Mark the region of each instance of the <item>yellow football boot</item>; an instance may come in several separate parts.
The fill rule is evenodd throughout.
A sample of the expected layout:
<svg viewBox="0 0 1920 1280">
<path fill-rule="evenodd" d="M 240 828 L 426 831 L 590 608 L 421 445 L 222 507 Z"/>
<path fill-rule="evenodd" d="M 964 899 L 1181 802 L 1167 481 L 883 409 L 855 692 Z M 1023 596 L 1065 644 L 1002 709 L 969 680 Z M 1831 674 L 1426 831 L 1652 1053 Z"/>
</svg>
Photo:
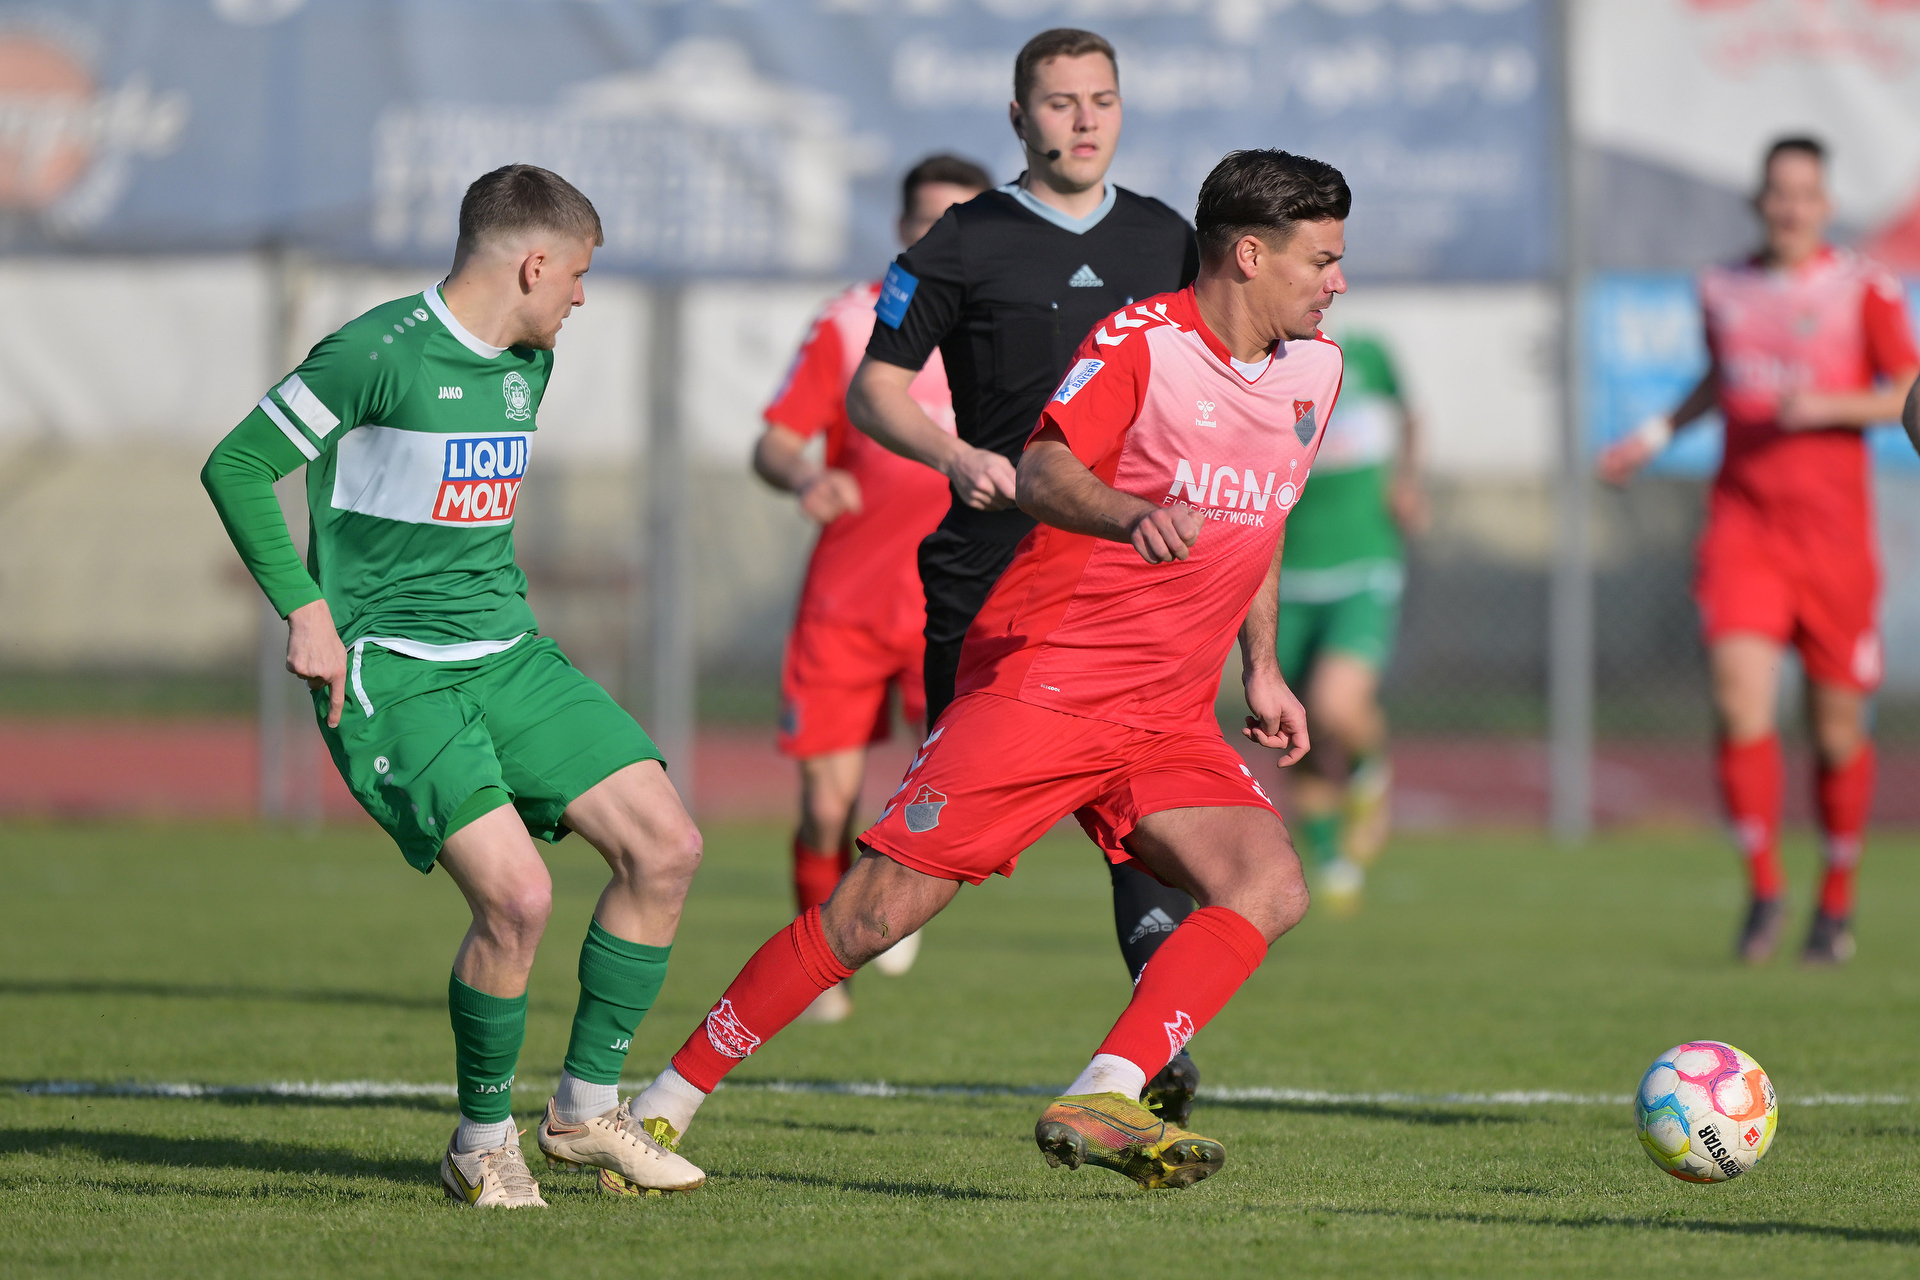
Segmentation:
<svg viewBox="0 0 1920 1280">
<path fill-rule="evenodd" d="M 1035 1128 L 1036 1142 L 1051 1167 L 1079 1168 L 1084 1162 L 1113 1170 L 1134 1180 L 1143 1189 L 1186 1188 L 1222 1169 L 1225 1159 L 1224 1147 L 1216 1141 L 1196 1135 L 1152 1114 L 1136 1101 L 1116 1092 L 1056 1098 L 1043 1114 Z"/>
</svg>

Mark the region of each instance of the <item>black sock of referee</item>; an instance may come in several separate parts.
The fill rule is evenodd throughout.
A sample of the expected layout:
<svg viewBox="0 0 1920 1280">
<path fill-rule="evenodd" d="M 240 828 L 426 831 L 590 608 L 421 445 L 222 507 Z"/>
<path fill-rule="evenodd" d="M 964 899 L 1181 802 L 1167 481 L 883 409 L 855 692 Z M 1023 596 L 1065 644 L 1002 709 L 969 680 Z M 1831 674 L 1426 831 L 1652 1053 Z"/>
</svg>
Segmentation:
<svg viewBox="0 0 1920 1280">
<path fill-rule="evenodd" d="M 1195 908 L 1193 900 L 1183 891 L 1166 886 L 1132 862 L 1110 865 L 1117 941 L 1131 976 L 1136 981 L 1149 958 Z"/>
</svg>

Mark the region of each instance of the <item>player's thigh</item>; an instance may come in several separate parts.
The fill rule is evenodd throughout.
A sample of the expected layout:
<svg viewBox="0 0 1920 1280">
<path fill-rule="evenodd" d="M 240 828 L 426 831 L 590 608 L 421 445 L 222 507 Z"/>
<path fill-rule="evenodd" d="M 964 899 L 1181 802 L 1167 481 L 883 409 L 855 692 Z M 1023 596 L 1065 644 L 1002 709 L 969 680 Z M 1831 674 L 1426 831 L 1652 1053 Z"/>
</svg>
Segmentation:
<svg viewBox="0 0 1920 1280">
<path fill-rule="evenodd" d="M 1796 625 L 1792 639 L 1810 682 L 1871 696 L 1883 677 L 1883 651 L 1878 626 L 1880 585 L 1878 567 L 1871 547 L 1836 547 L 1824 556 L 1807 556 L 1796 569 Z"/>
<path fill-rule="evenodd" d="M 889 732 L 888 686 L 899 666 L 891 647 L 862 627 L 841 626 L 803 617 L 789 635 L 782 663 L 782 701 L 777 742 L 782 754 L 799 759 L 860 748 L 887 739 Z"/>
<path fill-rule="evenodd" d="M 1714 703 L 1723 733 L 1734 742 L 1747 742 L 1773 732 L 1783 645 L 1771 635 L 1734 631 L 1717 636 L 1708 646 L 1708 660 Z"/>
<path fill-rule="evenodd" d="M 444 841 L 438 860 L 467 900 L 476 920 L 504 929 L 513 929 L 538 936 L 551 909 L 551 875 L 513 806 L 503 802 L 468 822 Z"/>
<path fill-rule="evenodd" d="M 464 665 L 428 663 L 369 646 L 361 655 L 359 677 L 374 714 L 367 715 L 358 696 L 347 700 L 338 729 L 325 725 L 325 690 L 317 691 L 315 702 L 322 736 L 339 771 L 355 798 L 395 841 L 409 864 L 424 873 L 430 871 L 448 835 L 511 797 L 484 716 L 461 678 L 472 673 Z"/>
<path fill-rule="evenodd" d="M 1391 659 L 1398 626 L 1400 598 L 1397 586 L 1393 589 L 1367 590 L 1356 592 L 1331 604 L 1320 648 L 1321 660 L 1338 656 L 1367 670 L 1375 687 Z"/>
<path fill-rule="evenodd" d="M 957 699 L 942 717 L 878 819 L 859 839 L 862 846 L 930 876 L 979 884 L 992 874 L 1011 874 L 1021 853 L 1059 820 L 1093 800 L 1127 759 L 1120 745 L 1122 727 L 1051 711 L 990 694 L 970 694 Z"/>
<path fill-rule="evenodd" d="M 880 852 L 861 858 L 841 880 L 822 910 L 822 927 L 835 954 L 845 964 L 856 968 L 923 926 L 949 904 L 957 893 L 961 879 L 912 867 Z"/>
<path fill-rule="evenodd" d="M 803 758 L 798 761 L 801 782 L 803 807 L 831 817 L 835 812 L 843 818 L 857 802 L 864 782 L 866 751 L 857 747 Z"/>
<path fill-rule="evenodd" d="M 567 805 L 561 817 L 564 829 L 577 832 L 600 852 L 615 872 L 631 872 L 652 888 L 672 895 L 682 894 L 700 865 L 704 844 L 674 785 L 658 760 L 643 760 L 622 767 L 589 787 Z"/>
<path fill-rule="evenodd" d="M 1307 907 L 1307 893 L 1298 859 L 1280 817 L 1270 808 L 1242 805 L 1204 806 L 1164 809 L 1143 817 L 1126 839 L 1127 849 L 1158 878 L 1187 890 L 1203 906 L 1221 906 L 1238 913 L 1272 940 L 1297 923 Z"/>
<path fill-rule="evenodd" d="M 1322 652 L 1315 664 L 1304 697 L 1310 728 L 1328 727 L 1343 741 L 1349 739 L 1377 713 L 1378 669 L 1364 659 L 1346 651 L 1329 648 Z"/>
<path fill-rule="evenodd" d="M 633 765 L 650 761 L 662 769 L 667 762 L 647 734 L 598 684 L 572 666 L 550 638 L 532 635 L 502 657 L 476 686 L 505 779 L 528 831 L 542 840 L 559 840 L 570 829 L 564 818 L 568 807 L 598 784 Z"/>
</svg>

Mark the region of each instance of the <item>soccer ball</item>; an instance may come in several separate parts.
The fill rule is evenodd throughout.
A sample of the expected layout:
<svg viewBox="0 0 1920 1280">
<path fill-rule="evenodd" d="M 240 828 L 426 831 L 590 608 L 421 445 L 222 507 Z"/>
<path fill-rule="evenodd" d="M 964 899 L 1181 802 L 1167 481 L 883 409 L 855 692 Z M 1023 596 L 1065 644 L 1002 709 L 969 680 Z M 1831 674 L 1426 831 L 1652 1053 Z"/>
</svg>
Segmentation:
<svg viewBox="0 0 1920 1280">
<path fill-rule="evenodd" d="M 1713 1041 L 1685 1042 L 1660 1055 L 1643 1075 L 1635 1100 L 1639 1139 L 1656 1165 L 1675 1177 L 1690 1182 L 1723 1182 L 1747 1172 L 1769 1149 L 1777 1124 L 1777 1097 L 1769 1078 L 1753 1058 L 1729 1044 Z"/>
</svg>

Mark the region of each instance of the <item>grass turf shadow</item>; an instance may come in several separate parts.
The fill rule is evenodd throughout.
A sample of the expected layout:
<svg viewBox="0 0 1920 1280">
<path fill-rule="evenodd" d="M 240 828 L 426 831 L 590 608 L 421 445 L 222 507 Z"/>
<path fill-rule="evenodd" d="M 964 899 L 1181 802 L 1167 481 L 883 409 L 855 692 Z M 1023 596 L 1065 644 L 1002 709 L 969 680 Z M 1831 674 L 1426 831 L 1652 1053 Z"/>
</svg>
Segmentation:
<svg viewBox="0 0 1920 1280">
<path fill-rule="evenodd" d="M 733 1171 L 708 1167 L 709 1185 L 717 1178 L 739 1183 L 764 1182 L 901 1199 L 937 1199 L 955 1201 L 1010 1203 L 1031 1203 L 1036 1197 L 1010 1193 L 977 1190 L 942 1184 L 901 1180 L 873 1181 L 765 1171 Z"/>
<path fill-rule="evenodd" d="M 1385 1103 L 1332 1102 L 1273 1099 L 1211 1099 L 1202 1094 L 1196 1103 L 1196 1111 L 1213 1108 L 1300 1114 L 1343 1116 L 1439 1127 L 1471 1125 L 1520 1125 L 1534 1123 L 1529 1118 L 1504 1112 Z"/>
<path fill-rule="evenodd" d="M 1323 1206 L 1315 1211 L 1344 1216 L 1393 1218 L 1440 1223 L 1453 1222 L 1477 1226 L 1542 1227 L 1576 1229 L 1664 1230 L 1697 1234 L 1751 1237 L 1785 1235 L 1856 1242 L 1920 1246 L 1920 1228 L 1868 1228 L 1772 1220 L 1744 1222 L 1646 1216 L 1544 1217 L 1465 1212 L 1450 1212 Z"/>
<path fill-rule="evenodd" d="M 411 1187 L 434 1184 L 438 1178 L 438 1162 L 413 1158 L 372 1158 L 337 1149 L 232 1138 L 180 1138 L 157 1135 L 92 1131 L 67 1128 L 0 1128 L 0 1155 L 21 1154 L 57 1156 L 64 1152 L 83 1151 L 107 1163 L 200 1169 L 247 1169 L 255 1172 L 373 1178 Z"/>
</svg>

